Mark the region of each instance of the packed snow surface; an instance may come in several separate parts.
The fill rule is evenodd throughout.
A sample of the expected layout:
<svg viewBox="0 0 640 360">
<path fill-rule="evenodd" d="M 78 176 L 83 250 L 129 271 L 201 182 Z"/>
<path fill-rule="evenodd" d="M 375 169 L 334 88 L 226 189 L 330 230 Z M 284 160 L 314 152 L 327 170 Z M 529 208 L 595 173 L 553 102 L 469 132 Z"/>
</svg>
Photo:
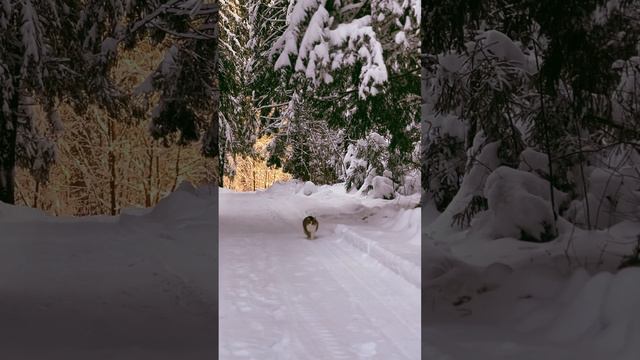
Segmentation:
<svg viewBox="0 0 640 360">
<path fill-rule="evenodd" d="M 246 193 L 223 191 L 220 195 L 220 359 L 296 360 L 365 359 L 420 359 L 420 209 L 415 207 L 418 197 L 403 197 L 393 200 L 372 199 L 345 193 L 344 185 L 319 186 L 316 192 L 306 197 L 304 183 L 289 182 L 275 185 L 266 191 Z M 302 228 L 302 219 L 309 214 L 315 216 L 320 223 L 316 240 L 306 240 Z"/>
<path fill-rule="evenodd" d="M 217 271 L 215 226 L 217 201 L 215 188 L 196 188 L 184 183 L 178 190 L 164 199 L 154 209 L 129 209 L 118 217 L 61 218 L 49 217 L 36 210 L 0 204 L 0 359 L 25 360 L 70 360 L 81 359 L 104 360 L 110 359 L 127 360 L 198 360 L 215 357 L 217 289 L 212 277 Z"/>
</svg>

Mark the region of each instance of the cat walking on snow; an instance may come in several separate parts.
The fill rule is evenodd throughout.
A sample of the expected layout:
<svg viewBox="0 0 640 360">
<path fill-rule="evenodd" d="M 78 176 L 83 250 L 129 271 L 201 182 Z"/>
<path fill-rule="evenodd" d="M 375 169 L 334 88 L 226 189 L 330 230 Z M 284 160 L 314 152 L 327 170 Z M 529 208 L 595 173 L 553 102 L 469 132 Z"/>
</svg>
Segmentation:
<svg viewBox="0 0 640 360">
<path fill-rule="evenodd" d="M 316 218 L 312 216 L 307 216 L 303 221 L 303 230 L 308 239 L 313 240 L 315 239 L 315 233 L 317 232 L 318 228 L 318 222 Z"/>
</svg>

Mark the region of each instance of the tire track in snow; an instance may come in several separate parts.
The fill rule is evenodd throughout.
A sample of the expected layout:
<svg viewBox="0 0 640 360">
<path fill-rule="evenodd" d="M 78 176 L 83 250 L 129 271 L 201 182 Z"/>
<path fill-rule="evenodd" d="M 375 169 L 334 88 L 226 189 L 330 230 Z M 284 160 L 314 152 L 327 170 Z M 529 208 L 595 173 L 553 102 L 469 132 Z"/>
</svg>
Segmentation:
<svg viewBox="0 0 640 360">
<path fill-rule="evenodd" d="M 420 315 L 414 311 L 420 308 L 419 298 L 421 291 L 408 282 L 415 291 L 395 293 L 400 295 L 391 296 L 391 301 L 382 299 L 379 291 L 373 291 L 372 285 L 379 289 L 397 291 L 397 275 L 381 265 L 366 264 L 352 255 L 347 255 L 345 249 L 339 247 L 335 238 L 326 237 L 312 242 L 303 241 L 305 248 L 316 254 L 321 263 L 321 267 L 354 298 L 359 307 L 372 319 L 382 318 L 374 322 L 378 329 L 403 355 L 403 359 L 416 359 L 420 357 Z M 295 229 L 295 220 L 287 218 L 282 210 L 268 205 L 271 210 L 271 217 L 276 221 L 276 213 L 283 223 L 291 223 Z M 411 322 L 406 315 L 403 317 L 398 314 L 394 307 L 402 307 L 404 314 L 415 314 L 415 325 L 411 326 Z M 333 336 L 327 340 L 326 346 L 331 346 L 337 343 Z M 377 276 L 371 277 L 371 265 L 377 268 Z M 406 305 L 413 303 L 413 307 Z M 301 310 L 300 315 L 305 316 Z M 285 280 L 283 284 L 289 284 Z M 311 314 L 311 310 L 306 310 Z M 310 324 L 314 321 L 310 319 Z"/>
<path fill-rule="evenodd" d="M 345 352 L 342 345 L 329 329 L 323 325 L 322 320 L 317 314 L 317 310 L 312 309 L 309 303 L 313 301 L 305 297 L 292 283 L 291 279 L 285 278 L 284 274 L 291 274 L 286 268 L 276 272 L 282 292 L 286 307 L 294 312 L 289 317 L 297 331 L 292 334 L 288 333 L 289 337 L 294 337 L 299 347 L 298 351 L 302 354 L 307 353 L 308 349 L 312 349 L 313 357 L 308 358 L 309 360 L 316 359 L 325 359 L 348 360 L 353 358 L 353 354 Z M 273 223 L 291 223 L 277 210 L 267 204 L 268 210 Z M 274 242 L 266 242 L 269 246 L 269 253 L 272 255 L 270 259 L 278 259 L 282 255 L 282 251 L 276 247 Z M 305 243 L 296 241 L 298 239 L 289 239 L 290 246 L 299 248 Z M 303 253 L 305 250 L 299 250 L 295 253 Z M 283 264 L 273 264 L 281 268 Z M 320 345 L 316 343 L 316 339 L 320 341 Z"/>
<path fill-rule="evenodd" d="M 321 225 L 320 238 L 315 241 L 305 240 L 301 227 L 301 214 L 293 197 L 278 197 L 259 194 L 224 194 L 221 203 L 221 303 L 227 319 L 221 319 L 221 359 L 250 358 L 264 360 L 340 360 L 353 359 L 416 360 L 420 358 L 419 351 L 401 349 L 405 346 L 419 348 L 419 305 L 415 308 L 374 294 L 365 284 L 383 289 L 398 298 L 410 291 L 412 296 L 419 301 L 419 291 L 409 284 L 399 280 L 398 276 L 369 258 L 359 258 L 353 254 L 360 253 L 345 243 L 336 243 L 331 231 L 335 221 L 348 220 L 349 215 L 337 215 Z M 393 310 L 388 306 L 396 306 L 400 312 L 415 313 L 417 340 L 404 322 L 406 317 L 389 315 Z M 233 306 L 239 301 L 248 301 L 254 312 L 243 313 Z M 249 330 L 247 323 L 258 318 L 267 328 L 260 331 Z M 393 328 L 399 333 L 390 333 L 383 328 L 390 325 L 379 319 L 394 322 Z M 234 205 L 225 210 L 225 200 Z M 384 274 L 385 279 L 370 279 Z M 374 306 L 362 304 L 374 301 Z M 406 335 L 410 337 L 405 340 L 398 338 Z M 268 304 L 260 299 L 269 298 Z M 340 262 L 354 263 L 348 266 Z M 243 347 L 234 348 L 240 342 Z M 345 247 L 352 251 L 346 254 Z"/>
<path fill-rule="evenodd" d="M 332 275 L 351 295 L 376 326 L 395 347 L 404 355 L 403 359 L 414 359 L 420 355 L 412 347 L 419 348 L 420 340 L 419 325 L 411 327 L 410 322 L 405 316 L 401 316 L 395 307 L 403 305 L 398 296 L 393 296 L 393 301 L 383 299 L 381 292 L 398 290 L 397 286 L 377 280 L 379 276 L 390 275 L 385 273 L 388 269 L 381 267 L 379 273 L 372 277 L 370 271 L 363 271 L 362 264 L 354 265 L 358 262 L 342 250 L 337 248 L 336 244 L 330 243 L 336 240 L 329 240 L 317 245 L 316 251 L 323 254 L 320 258 L 324 260 L 327 269 Z M 414 303 L 411 299 L 420 297 L 419 292 L 415 292 L 404 299 L 406 303 Z M 419 314 L 415 317 L 419 320 Z M 362 276 L 367 277 L 365 281 Z M 380 290 L 374 290 L 374 287 Z"/>
</svg>

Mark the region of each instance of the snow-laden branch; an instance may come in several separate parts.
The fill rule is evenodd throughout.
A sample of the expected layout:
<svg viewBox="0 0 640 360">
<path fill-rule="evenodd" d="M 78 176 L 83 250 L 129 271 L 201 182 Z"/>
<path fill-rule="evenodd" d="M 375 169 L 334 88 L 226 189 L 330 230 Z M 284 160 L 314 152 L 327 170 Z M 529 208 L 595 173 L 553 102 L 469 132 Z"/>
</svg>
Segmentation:
<svg viewBox="0 0 640 360">
<path fill-rule="evenodd" d="M 358 93 L 361 98 L 377 94 L 381 85 L 389 80 L 389 66 L 397 67 L 397 60 L 403 53 L 410 52 L 418 43 L 417 38 L 420 15 L 420 5 L 418 1 L 378 0 L 371 1 L 369 6 L 364 6 L 367 1 L 345 4 L 335 3 L 329 8 L 324 0 L 292 0 L 289 5 L 286 29 L 274 43 L 269 54 L 271 59 L 275 58 L 274 65 L 276 70 L 292 66 L 295 71 L 302 73 L 316 85 L 333 83 L 335 72 L 350 67 L 359 71 L 358 84 Z M 366 9 L 369 13 L 362 13 Z"/>
</svg>

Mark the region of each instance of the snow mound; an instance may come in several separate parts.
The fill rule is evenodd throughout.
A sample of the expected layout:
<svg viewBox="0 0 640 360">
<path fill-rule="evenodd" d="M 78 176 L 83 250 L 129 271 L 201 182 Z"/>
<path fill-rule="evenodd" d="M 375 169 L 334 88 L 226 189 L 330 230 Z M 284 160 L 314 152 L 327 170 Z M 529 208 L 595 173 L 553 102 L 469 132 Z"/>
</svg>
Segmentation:
<svg viewBox="0 0 640 360">
<path fill-rule="evenodd" d="M 476 40 L 482 44 L 486 52 L 501 60 L 510 62 L 512 64 L 530 73 L 534 73 L 536 69 L 535 64 L 531 61 L 529 57 L 525 55 L 517 44 L 510 38 L 502 32 L 495 30 L 488 30 L 476 37 Z"/>
<path fill-rule="evenodd" d="M 638 166 L 625 166 L 618 170 L 612 170 L 596 168 L 589 175 L 587 201 L 583 200 L 573 201 L 566 215 L 581 226 L 586 225 L 588 217 L 591 224 L 600 229 L 606 228 L 627 220 L 640 220 L 640 180 L 637 174 Z M 587 214 L 587 203 L 590 210 Z"/>
<path fill-rule="evenodd" d="M 424 279 L 427 284 L 442 277 L 460 265 L 460 261 L 453 256 L 448 249 L 436 245 L 430 242 L 426 242 L 422 244 L 424 257 L 425 257 L 423 266 L 425 269 L 426 278 Z"/>
<path fill-rule="evenodd" d="M 278 181 L 273 184 L 269 188 L 264 190 L 263 192 L 271 195 L 290 194 L 295 194 L 301 191 L 304 185 L 304 183 L 299 180 L 289 180 L 287 181 Z"/>
<path fill-rule="evenodd" d="M 520 157 L 520 163 L 518 169 L 524 171 L 540 173 L 545 175 L 549 173 L 548 162 L 548 158 L 546 154 L 537 151 L 531 148 L 527 148 L 521 152 Z"/>
<path fill-rule="evenodd" d="M 207 197 L 211 190 L 210 186 L 198 189 L 188 182 L 182 182 L 175 191 L 159 201 L 159 202 L 153 209 L 129 209 L 120 216 L 119 221 L 125 223 L 134 218 L 144 216 L 160 222 L 169 221 L 174 222 L 182 220 L 198 218 L 206 214 L 212 202 Z"/>
<path fill-rule="evenodd" d="M 309 181 L 308 181 L 304 183 L 302 190 L 302 191 L 304 195 L 309 196 L 317 192 L 317 187 L 313 182 Z"/>
<path fill-rule="evenodd" d="M 387 177 L 381 176 L 375 176 L 372 181 L 372 189 L 369 194 L 374 198 L 379 199 L 393 199 L 395 194 L 393 181 Z"/>
<path fill-rule="evenodd" d="M 500 166 L 487 179 L 484 190 L 489 210 L 485 212 L 479 221 L 481 225 L 477 227 L 488 232 L 493 238 L 511 237 L 526 240 L 542 241 L 554 239 L 557 235 L 557 229 L 553 228 L 554 216 L 551 207 L 549 185 L 547 181 L 531 173 L 514 169 L 506 166 Z M 566 194 L 554 189 L 556 208 L 564 198 Z"/>
<path fill-rule="evenodd" d="M 153 208 L 133 207 L 127 207 L 129 208 L 125 208 L 120 211 L 120 218 L 127 217 L 135 217 L 147 215 L 153 210 Z"/>
<path fill-rule="evenodd" d="M 21 206 L 12 205 L 0 202 L 0 222 L 22 222 L 33 221 L 34 219 L 43 218 L 47 216 L 42 210 Z"/>
</svg>

